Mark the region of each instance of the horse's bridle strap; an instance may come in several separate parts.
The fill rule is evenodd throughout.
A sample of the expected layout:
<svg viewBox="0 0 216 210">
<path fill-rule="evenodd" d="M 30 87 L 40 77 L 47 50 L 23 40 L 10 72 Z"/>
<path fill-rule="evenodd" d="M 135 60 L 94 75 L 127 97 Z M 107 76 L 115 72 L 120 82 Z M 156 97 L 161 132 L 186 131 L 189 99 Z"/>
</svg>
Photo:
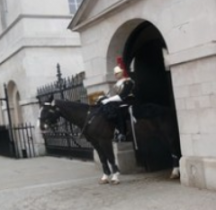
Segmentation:
<svg viewBox="0 0 216 210">
<path fill-rule="evenodd" d="M 87 110 L 87 115 L 85 121 L 85 122 L 81 131 L 80 136 L 79 134 L 79 139 L 80 139 L 86 128 L 89 123 L 90 125 L 88 118 L 88 117 L 91 113 L 90 106 L 88 112 Z"/>
</svg>

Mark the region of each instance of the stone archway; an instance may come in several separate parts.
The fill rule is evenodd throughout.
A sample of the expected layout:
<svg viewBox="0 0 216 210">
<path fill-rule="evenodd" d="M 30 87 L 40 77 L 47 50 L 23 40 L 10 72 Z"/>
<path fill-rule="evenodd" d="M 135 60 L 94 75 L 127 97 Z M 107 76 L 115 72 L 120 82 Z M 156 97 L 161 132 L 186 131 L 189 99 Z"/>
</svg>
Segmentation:
<svg viewBox="0 0 216 210">
<path fill-rule="evenodd" d="M 151 23 L 142 19 L 134 19 L 125 23 L 117 29 L 110 42 L 107 54 L 107 69 L 110 70 L 116 65 L 116 57 L 120 55 L 123 57 L 124 63 L 129 74 L 135 81 L 136 85 L 135 94 L 140 103 L 151 103 L 168 107 L 175 110 L 175 105 L 170 72 L 165 69 L 163 54 L 163 49 L 167 49 L 166 44 L 159 30 Z M 153 139 L 150 139 L 151 144 L 142 147 L 149 147 L 152 153 L 151 157 L 147 156 L 152 160 L 158 158 L 159 160 L 154 166 L 150 167 L 150 170 L 154 170 L 169 167 L 171 163 L 171 159 L 167 152 L 167 148 L 160 144 L 159 136 Z M 139 148 L 141 152 L 138 155 L 138 159 L 146 158 L 146 151 L 143 152 L 143 148 Z M 175 115 L 176 125 L 177 126 L 177 119 Z M 131 66 L 132 62 L 134 66 Z M 179 133 L 177 133 L 178 137 Z"/>
<path fill-rule="evenodd" d="M 116 63 L 116 58 L 120 55 L 122 56 L 128 72 L 130 76 L 136 80 L 137 87 L 139 90 L 137 97 L 139 97 L 140 101 L 145 103 L 147 102 L 151 103 L 155 103 L 163 105 L 175 107 L 172 87 L 171 76 L 170 71 L 166 71 L 163 58 L 163 49 L 167 49 L 166 44 L 159 30 L 151 23 L 142 19 L 133 19 L 125 23 L 118 28 L 112 37 L 110 43 L 108 47 L 107 56 L 107 70 L 111 72 Z M 134 57 L 134 72 L 131 72 L 131 63 Z"/>
<path fill-rule="evenodd" d="M 116 64 L 116 57 L 123 54 L 125 46 L 126 43 L 130 35 L 135 29 L 135 28 L 143 22 L 143 19 L 136 19 L 128 21 L 118 28 L 112 37 L 109 44 L 107 54 L 107 67 L 108 71 L 111 71 Z"/>
<path fill-rule="evenodd" d="M 14 81 L 10 81 L 8 84 L 7 88 L 8 92 L 9 103 L 11 115 L 12 124 L 16 125 L 22 122 L 22 113 L 21 108 L 19 104 L 20 99 L 20 95 L 15 82 Z"/>
<path fill-rule="evenodd" d="M 151 23 L 147 21 L 145 21 L 137 26 L 133 32 L 130 35 L 125 45 L 123 56 L 127 69 L 136 82 L 137 87 L 136 91 L 138 99 L 143 103 L 155 103 L 161 105 L 172 107 L 175 107 L 174 103 L 174 99 L 170 71 L 166 71 L 164 63 L 163 53 L 163 49 L 167 49 L 166 44 L 159 30 Z M 131 62 L 133 59 L 133 66 L 131 69 Z M 132 68 L 135 72 L 130 72 Z"/>
</svg>

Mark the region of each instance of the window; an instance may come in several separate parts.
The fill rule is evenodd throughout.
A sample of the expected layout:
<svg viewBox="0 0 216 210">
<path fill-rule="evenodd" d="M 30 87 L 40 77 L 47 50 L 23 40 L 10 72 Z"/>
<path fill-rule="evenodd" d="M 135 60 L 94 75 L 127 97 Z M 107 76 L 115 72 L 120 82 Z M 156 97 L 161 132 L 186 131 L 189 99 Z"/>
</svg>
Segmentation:
<svg viewBox="0 0 216 210">
<path fill-rule="evenodd" d="M 7 14 L 7 4 L 6 0 L 0 0 L 0 17 L 1 21 L 2 29 L 5 29 L 7 26 L 6 16 Z"/>
<path fill-rule="evenodd" d="M 70 12 L 71 14 L 75 14 L 78 8 L 83 0 L 69 0 L 69 4 Z"/>
</svg>

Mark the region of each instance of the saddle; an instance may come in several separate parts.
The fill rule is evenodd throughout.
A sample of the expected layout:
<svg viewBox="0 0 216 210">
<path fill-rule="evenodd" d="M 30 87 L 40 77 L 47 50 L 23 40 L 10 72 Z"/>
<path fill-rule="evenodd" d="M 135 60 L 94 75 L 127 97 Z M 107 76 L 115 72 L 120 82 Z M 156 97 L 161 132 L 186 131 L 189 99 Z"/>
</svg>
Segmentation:
<svg viewBox="0 0 216 210">
<path fill-rule="evenodd" d="M 115 120 L 117 117 L 118 110 L 122 103 L 120 102 L 111 102 L 103 105 L 101 102 L 103 100 L 107 98 L 107 96 L 101 96 L 101 98 L 100 96 L 96 102 L 97 106 L 98 104 L 100 108 L 99 107 L 99 112 L 103 114 L 107 120 Z"/>
<path fill-rule="evenodd" d="M 107 120 L 113 120 L 117 118 L 117 115 L 121 104 L 118 102 L 112 102 L 101 106 L 101 111 Z"/>
</svg>

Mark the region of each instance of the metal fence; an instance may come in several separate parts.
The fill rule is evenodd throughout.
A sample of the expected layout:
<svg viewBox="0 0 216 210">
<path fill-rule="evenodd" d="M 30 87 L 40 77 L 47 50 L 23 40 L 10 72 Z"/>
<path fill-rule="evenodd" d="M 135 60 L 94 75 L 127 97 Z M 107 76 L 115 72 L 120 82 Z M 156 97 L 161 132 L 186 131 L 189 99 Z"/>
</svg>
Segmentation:
<svg viewBox="0 0 216 210">
<path fill-rule="evenodd" d="M 19 158 L 31 158 L 36 156 L 35 149 L 35 144 L 33 136 L 34 125 L 33 127 L 31 124 L 20 124 L 16 126 L 12 126 L 12 134 L 10 133 L 9 126 L 0 126 L 0 155 L 8 157 Z"/>
<path fill-rule="evenodd" d="M 35 147 L 33 135 L 33 131 L 34 127 L 30 124 L 25 123 L 17 125 L 17 126 L 12 125 L 11 115 L 9 105 L 8 93 L 6 84 L 4 84 L 4 88 L 5 96 L 4 98 L 0 98 L 0 102 L 3 102 L 2 101 L 6 103 L 6 108 L 8 119 L 8 124 L 6 125 L 1 125 L 0 128 L 0 155 L 9 157 L 20 158 L 28 158 L 36 156 L 35 151 Z"/>
<path fill-rule="evenodd" d="M 24 124 L 20 124 L 17 126 L 12 127 L 14 140 L 15 154 L 16 158 L 31 158 L 36 156 L 35 149 L 35 147 L 33 135 L 34 125 L 33 127 L 30 123 L 26 123 Z"/>
<path fill-rule="evenodd" d="M 1 156 L 14 157 L 14 149 L 13 151 L 14 146 L 13 141 L 10 140 L 10 137 L 9 132 L 6 126 L 5 125 L 1 125 L 3 126 L 0 126 L 0 154 Z"/>
<path fill-rule="evenodd" d="M 87 159 L 93 159 L 93 149 L 90 143 L 83 137 L 78 139 L 81 132 L 79 128 L 75 125 L 68 122 L 65 119 L 61 118 L 55 131 L 50 130 L 45 134 L 43 136 L 45 140 L 45 144 L 46 148 L 48 154 L 60 156 L 66 156 L 82 158 Z M 60 70 L 60 66 L 58 63 L 57 68 L 57 81 L 39 88 L 38 87 L 37 93 L 37 97 L 41 105 L 44 102 L 48 99 L 50 95 L 54 95 L 54 99 L 60 99 L 73 101 L 87 103 L 87 92 L 83 84 L 84 76 L 85 78 L 85 73 L 83 72 L 71 77 L 66 78 L 62 78 L 62 75 Z"/>
</svg>

